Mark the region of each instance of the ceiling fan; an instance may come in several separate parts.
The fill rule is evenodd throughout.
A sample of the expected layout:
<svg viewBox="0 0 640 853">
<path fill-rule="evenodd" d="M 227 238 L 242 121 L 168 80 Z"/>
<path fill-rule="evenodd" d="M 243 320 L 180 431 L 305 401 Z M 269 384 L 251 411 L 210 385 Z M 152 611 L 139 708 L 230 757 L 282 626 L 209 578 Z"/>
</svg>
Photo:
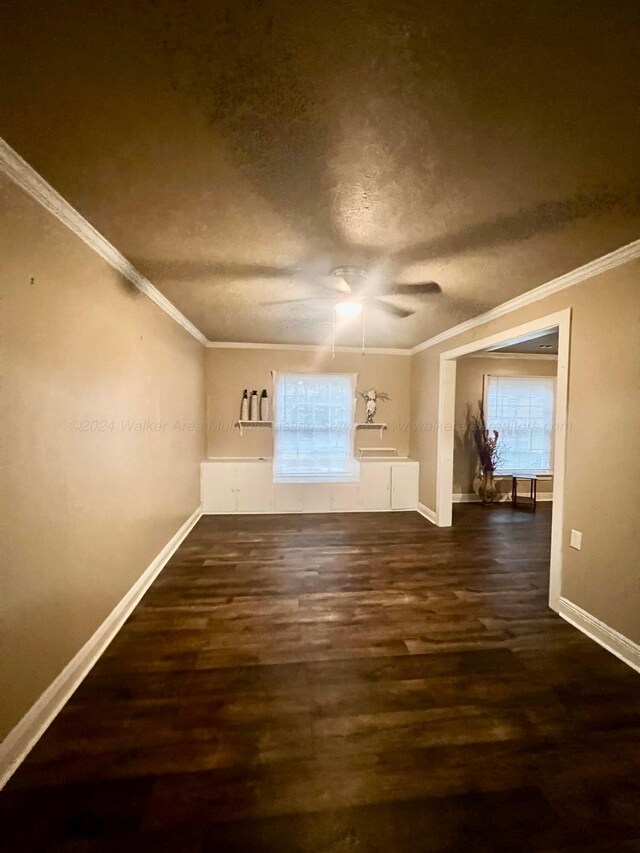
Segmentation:
<svg viewBox="0 0 640 853">
<path fill-rule="evenodd" d="M 188 284 L 200 282 L 212 285 L 233 281 L 238 283 L 277 280 L 297 281 L 319 286 L 319 292 L 312 297 L 261 302 L 262 305 L 281 305 L 332 300 L 334 304 L 345 303 L 344 312 L 358 310 L 346 307 L 346 302 L 361 303 L 369 300 L 374 308 L 400 319 L 411 316 L 416 312 L 393 302 L 393 296 L 419 296 L 442 293 L 440 286 L 432 281 L 403 283 L 393 280 L 401 270 L 413 264 L 422 264 L 519 242 L 598 213 L 620 210 L 633 216 L 640 212 L 640 193 L 637 183 L 626 187 L 599 188 L 570 198 L 543 202 L 461 228 L 394 251 L 381 250 L 348 242 L 333 233 L 331 250 L 323 249 L 320 256 L 295 265 L 279 266 L 269 264 L 211 260 L 171 260 L 166 261 L 132 258 L 134 265 L 158 281 L 168 280 Z M 457 304 L 461 321 L 491 307 L 480 299 L 467 299 L 448 292 L 448 305 Z M 342 256 L 358 261 L 362 266 L 331 267 Z"/>
<path fill-rule="evenodd" d="M 333 300 L 336 312 L 340 316 L 345 318 L 359 316 L 365 302 L 373 303 L 375 307 L 397 318 L 403 319 L 413 315 L 415 311 L 388 300 L 395 295 L 421 295 L 442 293 L 441 288 L 434 280 L 414 283 L 401 283 L 386 281 L 384 276 L 374 270 L 368 272 L 364 268 L 356 266 L 341 266 L 332 269 L 329 275 L 316 275 L 312 278 L 332 292 L 310 297 L 290 299 L 265 301 L 262 305 L 298 304 L 323 300 Z"/>
</svg>

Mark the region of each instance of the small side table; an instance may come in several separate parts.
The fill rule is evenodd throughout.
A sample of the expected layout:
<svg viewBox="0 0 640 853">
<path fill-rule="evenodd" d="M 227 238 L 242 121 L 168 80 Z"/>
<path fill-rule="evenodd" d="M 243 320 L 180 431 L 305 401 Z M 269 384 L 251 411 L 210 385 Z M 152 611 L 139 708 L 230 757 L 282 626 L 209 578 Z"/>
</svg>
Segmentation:
<svg viewBox="0 0 640 853">
<path fill-rule="evenodd" d="M 518 475 L 514 474 L 512 480 L 512 506 L 517 508 L 519 500 L 521 505 L 529 506 L 532 512 L 536 510 L 537 494 L 537 483 L 538 479 L 536 475 Z M 529 482 L 529 496 L 518 496 L 518 480 Z"/>
</svg>

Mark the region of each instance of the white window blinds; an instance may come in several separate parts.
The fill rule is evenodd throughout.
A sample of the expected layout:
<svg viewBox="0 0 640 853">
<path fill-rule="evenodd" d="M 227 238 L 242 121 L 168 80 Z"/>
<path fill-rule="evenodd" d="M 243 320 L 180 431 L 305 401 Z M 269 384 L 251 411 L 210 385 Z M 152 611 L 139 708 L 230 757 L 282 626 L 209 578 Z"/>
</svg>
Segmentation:
<svg viewBox="0 0 640 853">
<path fill-rule="evenodd" d="M 500 437 L 500 454 L 502 458 L 498 471 L 506 472 L 528 472 L 535 473 L 552 472 L 552 462 L 555 377 L 519 377 L 486 375 L 485 380 L 485 412 L 487 427 L 491 430 L 498 430 Z"/>
<path fill-rule="evenodd" d="M 274 375 L 275 385 L 274 442 L 274 479 L 284 481 L 299 481 L 316 480 L 329 482 L 353 479 L 357 477 L 357 466 L 353 457 L 352 427 L 355 404 L 355 374 L 298 374 L 278 373 Z"/>
</svg>

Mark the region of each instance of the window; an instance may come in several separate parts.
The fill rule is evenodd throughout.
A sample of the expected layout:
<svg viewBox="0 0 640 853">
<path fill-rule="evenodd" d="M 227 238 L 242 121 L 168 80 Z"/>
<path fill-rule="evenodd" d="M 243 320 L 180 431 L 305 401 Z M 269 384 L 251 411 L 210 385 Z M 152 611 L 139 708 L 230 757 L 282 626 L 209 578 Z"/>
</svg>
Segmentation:
<svg viewBox="0 0 640 853">
<path fill-rule="evenodd" d="M 487 428 L 499 430 L 500 438 L 500 452 L 502 459 L 497 471 L 508 472 L 550 473 L 552 469 L 553 427 L 555 387 L 555 377 L 519 377 L 486 375 L 485 380 L 485 412 Z"/>
<path fill-rule="evenodd" d="M 358 479 L 358 467 L 353 455 L 352 429 L 355 406 L 355 374 L 294 374 L 274 373 L 275 387 L 274 441 L 274 480 L 282 482 L 297 482 L 314 481 L 337 482 Z"/>
</svg>

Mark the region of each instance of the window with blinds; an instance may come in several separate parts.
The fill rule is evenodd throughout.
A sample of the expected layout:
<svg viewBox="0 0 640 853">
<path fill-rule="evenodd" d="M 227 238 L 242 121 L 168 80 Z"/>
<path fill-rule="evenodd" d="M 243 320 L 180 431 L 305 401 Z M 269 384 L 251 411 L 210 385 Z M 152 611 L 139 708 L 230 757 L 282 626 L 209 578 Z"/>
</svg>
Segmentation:
<svg viewBox="0 0 640 853">
<path fill-rule="evenodd" d="M 313 481 L 336 482 L 358 479 L 358 467 L 353 455 L 352 427 L 355 408 L 355 374 L 299 374 L 277 373 L 274 377 L 275 390 L 274 433 L 274 480 L 284 482 L 298 482 Z"/>
<path fill-rule="evenodd" d="M 552 473 L 553 430 L 555 387 L 555 377 L 522 377 L 486 375 L 485 380 L 485 414 L 487 426 L 490 430 L 498 430 L 500 437 L 500 454 L 502 458 L 498 471 L 511 472 Z"/>
</svg>

